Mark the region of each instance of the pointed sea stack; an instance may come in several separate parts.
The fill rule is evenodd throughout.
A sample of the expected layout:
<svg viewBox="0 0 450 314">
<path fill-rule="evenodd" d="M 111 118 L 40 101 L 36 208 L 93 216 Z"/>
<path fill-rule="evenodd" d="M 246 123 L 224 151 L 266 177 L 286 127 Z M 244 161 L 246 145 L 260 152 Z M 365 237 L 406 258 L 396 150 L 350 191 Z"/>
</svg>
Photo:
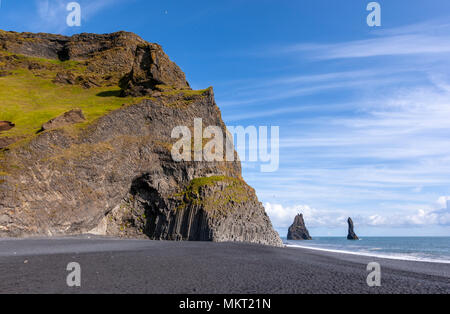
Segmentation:
<svg viewBox="0 0 450 314">
<path fill-rule="evenodd" d="M 355 234 L 354 230 L 354 226 L 353 222 L 351 218 L 348 218 L 348 226 L 349 226 L 347 239 L 350 240 L 359 240 L 358 236 Z"/>
<path fill-rule="evenodd" d="M 294 223 L 289 227 L 287 239 L 290 240 L 312 240 L 312 239 L 306 227 L 304 221 L 303 216 L 304 215 L 300 214 L 295 217 Z"/>
</svg>

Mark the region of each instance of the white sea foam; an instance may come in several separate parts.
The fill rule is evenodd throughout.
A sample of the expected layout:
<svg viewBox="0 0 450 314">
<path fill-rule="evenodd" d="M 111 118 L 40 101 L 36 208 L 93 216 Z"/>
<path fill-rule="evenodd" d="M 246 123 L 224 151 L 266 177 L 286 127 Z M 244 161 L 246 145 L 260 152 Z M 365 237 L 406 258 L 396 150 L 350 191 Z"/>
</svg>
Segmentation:
<svg viewBox="0 0 450 314">
<path fill-rule="evenodd" d="M 365 252 L 363 251 L 355 252 L 344 250 L 331 249 L 327 248 L 322 248 L 289 244 L 284 244 L 288 247 L 307 249 L 321 251 L 336 253 L 346 254 L 380 258 L 384 259 L 401 260 L 407 261 L 426 262 L 433 263 L 450 264 L 450 260 L 446 259 L 423 257 L 411 254 L 406 254 L 382 253 L 384 254 L 378 253 Z"/>
</svg>

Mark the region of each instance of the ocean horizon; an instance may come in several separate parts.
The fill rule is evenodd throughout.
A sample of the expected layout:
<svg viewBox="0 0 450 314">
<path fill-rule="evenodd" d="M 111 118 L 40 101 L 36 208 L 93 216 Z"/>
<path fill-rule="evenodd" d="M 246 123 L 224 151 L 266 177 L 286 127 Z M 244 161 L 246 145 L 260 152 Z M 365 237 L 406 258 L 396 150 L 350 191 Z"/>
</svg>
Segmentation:
<svg viewBox="0 0 450 314">
<path fill-rule="evenodd" d="M 352 241 L 348 240 L 344 237 L 315 237 L 311 240 L 307 241 L 289 240 L 285 237 L 282 238 L 283 242 L 290 247 L 306 248 L 311 249 L 331 252 L 351 254 L 365 256 L 371 256 L 379 258 L 439 263 L 450 263 L 450 237 L 441 236 L 431 237 L 371 237 L 362 237 L 357 241 Z"/>
</svg>

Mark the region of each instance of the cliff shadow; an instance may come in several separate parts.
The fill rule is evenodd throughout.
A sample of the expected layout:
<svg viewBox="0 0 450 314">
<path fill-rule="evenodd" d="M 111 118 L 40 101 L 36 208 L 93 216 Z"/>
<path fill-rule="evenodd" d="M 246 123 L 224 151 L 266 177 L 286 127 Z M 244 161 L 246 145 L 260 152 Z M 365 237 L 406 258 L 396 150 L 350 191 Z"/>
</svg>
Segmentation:
<svg viewBox="0 0 450 314">
<path fill-rule="evenodd" d="M 202 208 L 198 206 L 187 206 L 179 209 L 172 199 L 162 196 L 158 190 L 154 188 L 150 178 L 147 174 L 134 180 L 130 189 L 130 198 L 136 211 L 142 213 L 145 218 L 143 222 L 143 233 L 149 238 L 155 240 L 172 240 L 179 241 L 183 240 L 200 241 L 211 241 L 212 237 L 211 231 L 208 224 L 208 217 Z"/>
<path fill-rule="evenodd" d="M 121 89 L 117 89 L 117 90 L 104 91 L 96 94 L 96 96 L 101 97 L 121 97 L 121 93 L 122 91 Z"/>
</svg>

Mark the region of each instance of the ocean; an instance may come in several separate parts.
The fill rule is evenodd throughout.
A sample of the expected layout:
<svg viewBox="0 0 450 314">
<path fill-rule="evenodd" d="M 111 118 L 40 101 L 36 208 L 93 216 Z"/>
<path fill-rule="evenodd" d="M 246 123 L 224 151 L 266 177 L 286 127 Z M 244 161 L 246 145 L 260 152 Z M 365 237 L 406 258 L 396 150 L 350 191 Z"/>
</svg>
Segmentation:
<svg viewBox="0 0 450 314">
<path fill-rule="evenodd" d="M 450 263 L 450 237 L 364 237 L 357 241 L 350 241 L 343 237 L 317 237 L 310 241 L 294 241 L 283 238 L 283 242 L 290 247 L 300 247 L 332 252 L 336 252 L 393 259 L 419 261 L 442 263 Z"/>
</svg>

